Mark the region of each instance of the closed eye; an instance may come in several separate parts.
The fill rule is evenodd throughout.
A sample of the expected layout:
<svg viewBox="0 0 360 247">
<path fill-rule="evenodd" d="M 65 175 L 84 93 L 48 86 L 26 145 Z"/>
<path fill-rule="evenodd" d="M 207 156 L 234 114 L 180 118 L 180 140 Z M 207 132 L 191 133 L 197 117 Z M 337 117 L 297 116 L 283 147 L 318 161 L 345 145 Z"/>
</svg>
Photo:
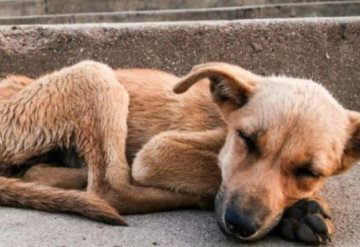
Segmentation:
<svg viewBox="0 0 360 247">
<path fill-rule="evenodd" d="M 296 168 L 294 174 L 297 178 L 319 178 L 323 175 L 320 172 L 312 168 L 310 167 L 312 166 L 306 165 L 308 166 Z"/>
<path fill-rule="evenodd" d="M 246 134 L 240 130 L 237 130 L 237 133 L 240 138 L 244 141 L 248 151 L 251 153 L 259 153 L 259 149 L 255 142 L 253 137 L 249 135 Z"/>
</svg>

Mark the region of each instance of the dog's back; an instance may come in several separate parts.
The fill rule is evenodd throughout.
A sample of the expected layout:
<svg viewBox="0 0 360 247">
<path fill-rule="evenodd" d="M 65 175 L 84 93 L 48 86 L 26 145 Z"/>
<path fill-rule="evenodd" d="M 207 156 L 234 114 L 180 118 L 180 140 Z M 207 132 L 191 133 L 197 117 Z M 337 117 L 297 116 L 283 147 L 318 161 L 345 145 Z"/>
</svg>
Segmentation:
<svg viewBox="0 0 360 247">
<path fill-rule="evenodd" d="M 119 81 L 128 90 L 130 97 L 130 101 L 128 123 L 127 156 L 130 163 L 137 151 L 154 136 L 162 132 L 172 130 L 197 131 L 202 131 L 208 129 L 213 129 L 223 124 L 220 116 L 215 106 L 211 100 L 209 89 L 209 82 L 204 80 L 190 90 L 187 94 L 181 95 L 175 94 L 172 89 L 179 78 L 171 74 L 162 71 L 151 69 L 117 69 L 116 74 Z"/>
<path fill-rule="evenodd" d="M 160 70 L 135 68 L 133 69 L 119 69 L 115 70 L 116 76 L 118 80 L 126 89 L 130 96 L 130 101 L 128 123 L 127 156 L 130 163 L 137 151 L 154 136 L 162 132 L 170 130 L 201 131 L 208 129 L 213 129 L 224 124 L 215 106 L 210 97 L 208 80 L 204 80 L 192 88 L 187 94 L 181 95 L 173 93 L 172 89 L 175 83 L 179 81 L 178 77 Z M 0 100 L 7 99 L 28 85 L 34 80 L 25 76 L 12 75 L 5 78 L 0 81 Z"/>
</svg>

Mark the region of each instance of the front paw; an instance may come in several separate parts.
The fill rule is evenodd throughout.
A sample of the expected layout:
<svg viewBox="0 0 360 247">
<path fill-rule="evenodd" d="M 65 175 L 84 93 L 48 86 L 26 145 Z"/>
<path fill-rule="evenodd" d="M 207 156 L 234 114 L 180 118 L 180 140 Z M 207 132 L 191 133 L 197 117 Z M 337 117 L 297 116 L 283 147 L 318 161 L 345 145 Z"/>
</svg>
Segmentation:
<svg viewBox="0 0 360 247">
<path fill-rule="evenodd" d="M 319 202 L 315 200 L 309 199 L 305 199 L 298 202 L 286 210 L 282 219 L 278 227 L 280 234 L 283 238 L 287 240 L 300 242 L 306 244 L 314 245 L 323 244 L 331 241 L 331 234 L 333 230 L 333 224 L 329 214 Z"/>
</svg>

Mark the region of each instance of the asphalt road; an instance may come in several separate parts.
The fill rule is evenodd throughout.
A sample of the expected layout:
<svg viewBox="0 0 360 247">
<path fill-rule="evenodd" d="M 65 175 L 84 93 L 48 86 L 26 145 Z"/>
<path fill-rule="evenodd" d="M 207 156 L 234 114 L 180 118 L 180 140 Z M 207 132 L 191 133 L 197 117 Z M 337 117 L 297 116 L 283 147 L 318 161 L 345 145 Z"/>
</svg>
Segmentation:
<svg viewBox="0 0 360 247">
<path fill-rule="evenodd" d="M 55 214 L 27 210 L 7 208 L 0 208 L 0 247 L 24 246 L 28 247 L 49 246 L 53 247 L 76 246 L 130 247 L 135 246 L 236 246 L 241 245 L 241 243 L 229 241 L 219 230 L 211 212 L 197 211 L 183 211 L 131 216 L 126 217 L 130 227 L 115 227 L 89 221 L 79 217 L 67 215 Z M 331 246 L 360 246 L 360 188 L 359 183 L 360 165 L 356 165 L 348 174 L 331 179 L 323 191 L 333 206 L 333 215 L 336 225 L 336 233 Z M 268 237 L 250 246 L 292 246 L 292 244 L 274 237 Z"/>
</svg>

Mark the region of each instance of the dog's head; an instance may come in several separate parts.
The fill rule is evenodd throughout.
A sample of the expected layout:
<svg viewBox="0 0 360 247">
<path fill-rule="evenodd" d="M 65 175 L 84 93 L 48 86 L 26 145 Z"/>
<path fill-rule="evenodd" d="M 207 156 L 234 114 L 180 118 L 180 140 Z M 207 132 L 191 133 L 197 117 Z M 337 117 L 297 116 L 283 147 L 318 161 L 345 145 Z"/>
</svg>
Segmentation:
<svg viewBox="0 0 360 247">
<path fill-rule="evenodd" d="M 298 200 L 312 196 L 323 184 L 326 179 L 345 170 L 360 157 L 360 114 L 345 109 L 333 98 L 325 88 L 313 81 L 286 77 L 264 77 L 256 75 L 237 66 L 224 63 L 210 63 L 197 66 L 174 87 L 176 93 L 184 92 L 201 79 L 206 78 L 210 79 L 210 88 L 213 100 L 217 105 L 228 128 L 227 138 L 218 158 L 222 173 L 222 183 L 215 204 L 219 224 L 222 230 L 243 240 L 255 240 L 265 235 L 277 224 L 284 210 Z"/>
</svg>

